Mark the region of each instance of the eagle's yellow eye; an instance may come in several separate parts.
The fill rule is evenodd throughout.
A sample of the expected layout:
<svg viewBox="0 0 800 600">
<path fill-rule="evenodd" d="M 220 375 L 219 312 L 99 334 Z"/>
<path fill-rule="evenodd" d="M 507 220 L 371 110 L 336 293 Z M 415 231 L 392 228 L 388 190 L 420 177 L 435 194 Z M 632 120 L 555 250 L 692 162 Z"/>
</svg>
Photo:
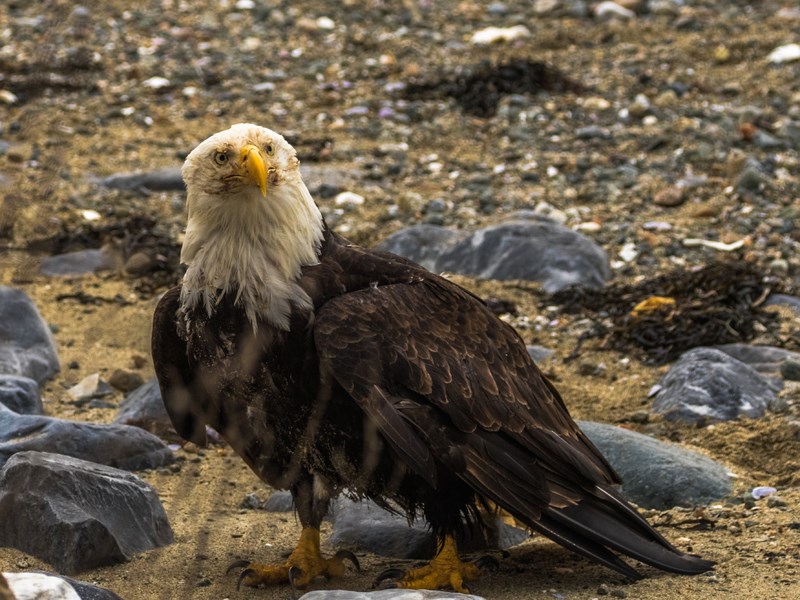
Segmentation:
<svg viewBox="0 0 800 600">
<path fill-rule="evenodd" d="M 265 147 L 265 151 L 267 155 L 271 155 L 270 156 L 274 154 L 274 147 L 272 144 L 268 143 Z"/>
<path fill-rule="evenodd" d="M 221 166 L 227 164 L 228 160 L 228 157 L 226 153 L 222 152 L 215 152 L 213 157 L 216 164 Z"/>
</svg>

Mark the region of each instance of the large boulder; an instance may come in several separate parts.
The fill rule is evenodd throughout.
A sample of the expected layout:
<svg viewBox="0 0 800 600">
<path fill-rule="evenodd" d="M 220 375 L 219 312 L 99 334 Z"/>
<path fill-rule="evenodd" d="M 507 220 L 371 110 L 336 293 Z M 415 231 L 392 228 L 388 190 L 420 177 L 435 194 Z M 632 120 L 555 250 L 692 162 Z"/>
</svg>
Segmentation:
<svg viewBox="0 0 800 600">
<path fill-rule="evenodd" d="M 585 236 L 546 218 L 535 217 L 528 220 L 512 221 L 481 229 L 469 234 L 429 225 L 419 225 L 398 231 L 378 245 L 378 249 L 393 252 L 415 261 L 435 272 L 445 271 L 481 278 L 502 280 L 519 279 L 541 282 L 546 292 L 553 292 L 574 284 L 597 288 L 602 287 L 610 275 L 607 256 L 604 249 Z"/>
<path fill-rule="evenodd" d="M 171 543 L 173 536 L 167 517 L 155 491 L 136 476 L 125 471 L 58 454 L 35 452 L 21 452 L 12 457 L 0 471 L 0 512 L 4 517 L 0 522 L 0 546 L 10 546 L 31 554 L 49 563 L 60 573 L 71 574 L 95 567 L 129 560 L 135 554 Z"/>
<path fill-rule="evenodd" d="M 703 455 L 671 443 L 667 443 L 639 433 L 611 425 L 584 421 L 579 421 L 579 426 L 604 455 L 623 480 L 622 493 L 628 499 L 645 508 L 666 509 L 676 506 L 704 505 L 729 495 L 732 489 L 731 477 L 727 468 Z"/>
<path fill-rule="evenodd" d="M 708 348 L 695 348 L 683 354 L 662 379 L 652 405 L 652 411 L 661 414 L 668 420 L 695 423 L 711 420 L 729 420 L 744 416 L 754 418 L 763 417 L 769 405 L 775 402 L 776 394 L 779 384 L 764 377 L 751 366 L 718 349 Z"/>
</svg>

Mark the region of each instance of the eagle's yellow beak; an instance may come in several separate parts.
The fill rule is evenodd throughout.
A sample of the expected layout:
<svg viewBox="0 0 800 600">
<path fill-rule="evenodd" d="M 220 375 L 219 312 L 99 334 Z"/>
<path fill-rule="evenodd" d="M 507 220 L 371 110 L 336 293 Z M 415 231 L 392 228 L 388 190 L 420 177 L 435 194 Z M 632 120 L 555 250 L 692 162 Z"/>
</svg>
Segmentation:
<svg viewBox="0 0 800 600">
<path fill-rule="evenodd" d="M 267 195 L 267 170 L 265 161 L 261 151 L 258 147 L 252 144 L 247 144 L 241 149 L 240 156 L 240 165 L 244 175 L 248 175 L 254 184 L 259 187 L 264 197 Z"/>
</svg>

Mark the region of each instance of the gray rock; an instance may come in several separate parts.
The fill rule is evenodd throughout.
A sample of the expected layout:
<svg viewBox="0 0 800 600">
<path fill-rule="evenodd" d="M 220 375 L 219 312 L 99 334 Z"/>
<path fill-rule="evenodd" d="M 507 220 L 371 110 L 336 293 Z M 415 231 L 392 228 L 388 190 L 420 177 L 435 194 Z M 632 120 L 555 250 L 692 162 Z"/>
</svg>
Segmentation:
<svg viewBox="0 0 800 600">
<path fill-rule="evenodd" d="M 782 294 L 771 294 L 765 302 L 765 306 L 774 305 L 781 305 L 789 307 L 796 313 L 800 315 L 800 297 L 793 296 Z"/>
<path fill-rule="evenodd" d="M 757 192 L 766 180 L 759 163 L 753 159 L 747 159 L 744 166 L 737 179 L 736 186 L 738 191 L 743 193 L 750 192 Z"/>
<path fill-rule="evenodd" d="M 140 387 L 145 383 L 141 375 L 135 372 L 122 369 L 116 369 L 109 378 L 108 382 L 113 388 L 127 393 L 132 392 Z"/>
<path fill-rule="evenodd" d="M 771 149 L 780 148 L 784 148 L 787 144 L 783 141 L 764 131 L 759 129 L 755 134 L 752 141 L 757 147 Z"/>
<path fill-rule="evenodd" d="M 591 287 L 601 287 L 610 276 L 607 257 L 604 250 L 588 238 L 548 219 L 534 217 L 530 220 L 509 222 L 478 230 L 469 235 L 434 226 L 417 226 L 399 231 L 379 245 L 379 249 L 391 251 L 411 259 L 434 271 L 447 271 L 465 275 L 498 280 L 518 279 L 540 281 L 547 292 L 553 292 L 573 284 L 579 284 Z"/>
<path fill-rule="evenodd" d="M 107 188 L 144 193 L 151 191 L 183 191 L 185 188 L 180 169 L 180 167 L 162 169 L 150 172 L 129 174 L 119 174 L 111 176 L 102 180 L 101 185 Z"/>
<path fill-rule="evenodd" d="M 115 423 L 136 426 L 164 438 L 173 439 L 178 438 L 164 405 L 157 379 L 153 377 L 128 395 L 120 405 L 120 410 L 114 420 Z"/>
<path fill-rule="evenodd" d="M 577 139 L 608 139 L 612 136 L 608 129 L 594 125 L 589 125 L 591 126 L 582 127 L 575 130 L 575 135 Z"/>
<path fill-rule="evenodd" d="M 341 498 L 331 505 L 333 527 L 329 542 L 335 546 L 342 546 L 370 552 L 380 555 L 398 558 L 407 558 L 430 559 L 434 555 L 435 540 L 426 523 L 418 520 L 410 525 L 404 515 L 392 513 L 369 501 L 355 501 L 345 498 Z M 477 530 L 467 533 L 467 538 L 459 541 L 459 547 L 465 552 L 473 552 L 488 548 L 506 548 L 520 543 L 529 537 L 527 531 L 508 526 L 499 519 L 485 534 Z"/>
<path fill-rule="evenodd" d="M 172 452 L 159 438 L 139 428 L 125 425 L 109 425 L 78 422 L 37 415 L 20 415 L 0 404 L 0 468 L 16 453 L 28 451 L 53 452 L 128 470 L 153 468 L 171 463 L 174 459 Z"/>
<path fill-rule="evenodd" d="M 702 505 L 729 495 L 732 489 L 732 482 L 727 469 L 722 465 L 700 454 L 671 443 L 667 443 L 623 428 L 593 422 L 579 421 L 579 426 L 604 455 L 623 480 L 622 493 L 629 500 L 643 507 L 657 509 L 666 509 L 675 506 L 685 506 Z"/>
<path fill-rule="evenodd" d="M 67 390 L 68 395 L 77 401 L 87 401 L 96 398 L 100 398 L 115 393 L 109 384 L 101 379 L 99 373 L 95 373 L 86 377 L 77 384 Z"/>
<path fill-rule="evenodd" d="M 438 259 L 443 253 L 457 242 L 470 235 L 466 232 L 446 228 L 434 225 L 422 224 L 402 229 L 396 232 L 377 245 L 378 250 L 395 253 L 418 263 L 427 269 L 436 272 Z"/>
<path fill-rule="evenodd" d="M 792 381 L 800 381 L 800 360 L 792 359 L 788 359 L 782 363 L 781 362 L 780 373 L 784 379 Z"/>
<path fill-rule="evenodd" d="M 770 402 L 774 402 L 775 394 L 774 386 L 752 367 L 720 350 L 709 348 L 695 348 L 683 354 L 660 382 L 661 388 L 656 394 L 652 407 L 653 412 L 662 413 L 666 419 L 694 423 L 709 420 L 730 420 L 742 416 L 757 418 L 763 416 Z"/>
<path fill-rule="evenodd" d="M 537 364 L 544 362 L 554 355 L 555 352 L 551 349 L 542 346 L 534 345 L 527 345 L 526 348 L 529 355 Z"/>
<path fill-rule="evenodd" d="M 40 263 L 39 269 L 42 274 L 48 276 L 73 276 L 84 275 L 99 271 L 110 270 L 115 267 L 113 259 L 100 249 L 86 249 L 48 257 Z"/>
<path fill-rule="evenodd" d="M 511 222 L 479 230 L 444 253 L 437 262 L 438 270 L 497 280 L 520 279 L 542 282 L 545 291 L 551 293 L 573 284 L 580 284 L 590 287 L 601 287 L 610 276 L 607 257 L 604 250 L 588 238 L 563 226 L 545 219 L 520 222 Z"/>
<path fill-rule="evenodd" d="M 263 504 L 263 509 L 269 512 L 294 512 L 294 507 L 293 500 L 290 491 L 275 491 Z"/>
<path fill-rule="evenodd" d="M 357 177 L 354 177 L 352 170 L 347 170 L 330 166 L 303 163 L 300 168 L 301 174 L 305 183 L 313 197 L 318 198 L 330 198 L 347 189 L 351 188 Z"/>
<path fill-rule="evenodd" d="M 533 4 L 534 11 L 536 15 L 559 17 L 571 17 L 580 18 L 585 16 L 588 12 L 587 3 L 583 0 L 535 0 Z"/>
<path fill-rule="evenodd" d="M 54 340 L 49 328 L 28 296 L 23 291 L 0 285 L 0 374 L 20 375 L 31 378 L 41 384 L 60 369 Z"/>
<path fill-rule="evenodd" d="M 132 473 L 57 454 L 24 451 L 10 459 L 0 472 L 0 514 L 14 516 L 0 521 L 0 546 L 10 546 L 31 554 L 49 563 L 60 573 L 71 574 L 95 567 L 129 560 L 134 554 L 171 543 L 173 536 L 167 517 L 155 491 Z"/>
<path fill-rule="evenodd" d="M 778 347 L 738 343 L 720 345 L 715 347 L 732 357 L 751 366 L 763 375 L 775 375 L 776 377 L 781 375 L 781 365 L 788 360 L 800 361 L 800 352 L 795 352 Z M 766 382 L 776 391 L 780 391 L 782 384 L 779 379 L 767 377 Z"/>
<path fill-rule="evenodd" d="M 333 521 L 333 528 L 328 542 L 334 546 L 342 546 L 371 552 L 383 556 L 402 558 L 429 558 L 433 556 L 436 542 L 424 522 L 417 521 L 410 526 L 404 516 L 392 514 L 370 501 L 355 502 L 343 497 L 332 505 Z"/>
<path fill-rule="evenodd" d="M 19 414 L 30 414 L 39 415 L 43 413 L 43 407 L 37 382 L 29 378 L 11 375 L 0 375 L 0 404 L 4 405 L 11 410 Z"/>
<path fill-rule="evenodd" d="M 341 590 L 318 590 L 306 593 L 299 600 L 485 600 L 482 596 L 452 592 L 448 591 L 388 589 L 369 592 L 361 592 Z"/>
</svg>

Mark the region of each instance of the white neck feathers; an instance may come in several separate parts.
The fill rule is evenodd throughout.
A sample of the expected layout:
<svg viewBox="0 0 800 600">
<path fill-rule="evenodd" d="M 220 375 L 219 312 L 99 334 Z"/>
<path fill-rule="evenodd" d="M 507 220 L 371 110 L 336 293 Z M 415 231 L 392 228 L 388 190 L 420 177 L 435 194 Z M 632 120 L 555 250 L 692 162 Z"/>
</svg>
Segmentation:
<svg viewBox="0 0 800 600">
<path fill-rule="evenodd" d="M 241 307 L 255 330 L 260 319 L 282 330 L 288 330 L 292 307 L 310 307 L 310 299 L 297 283 L 303 266 L 316 264 L 323 233 L 322 216 L 296 171 L 292 177 L 269 187 L 267 199 L 253 186 L 243 188 L 240 193 L 224 200 L 202 192 L 189 194 L 187 198 L 188 222 L 180 261 L 188 265 L 181 294 L 181 309 L 187 319 L 191 311 L 202 307 L 209 317 L 224 294 L 235 293 L 235 305 Z"/>
</svg>

